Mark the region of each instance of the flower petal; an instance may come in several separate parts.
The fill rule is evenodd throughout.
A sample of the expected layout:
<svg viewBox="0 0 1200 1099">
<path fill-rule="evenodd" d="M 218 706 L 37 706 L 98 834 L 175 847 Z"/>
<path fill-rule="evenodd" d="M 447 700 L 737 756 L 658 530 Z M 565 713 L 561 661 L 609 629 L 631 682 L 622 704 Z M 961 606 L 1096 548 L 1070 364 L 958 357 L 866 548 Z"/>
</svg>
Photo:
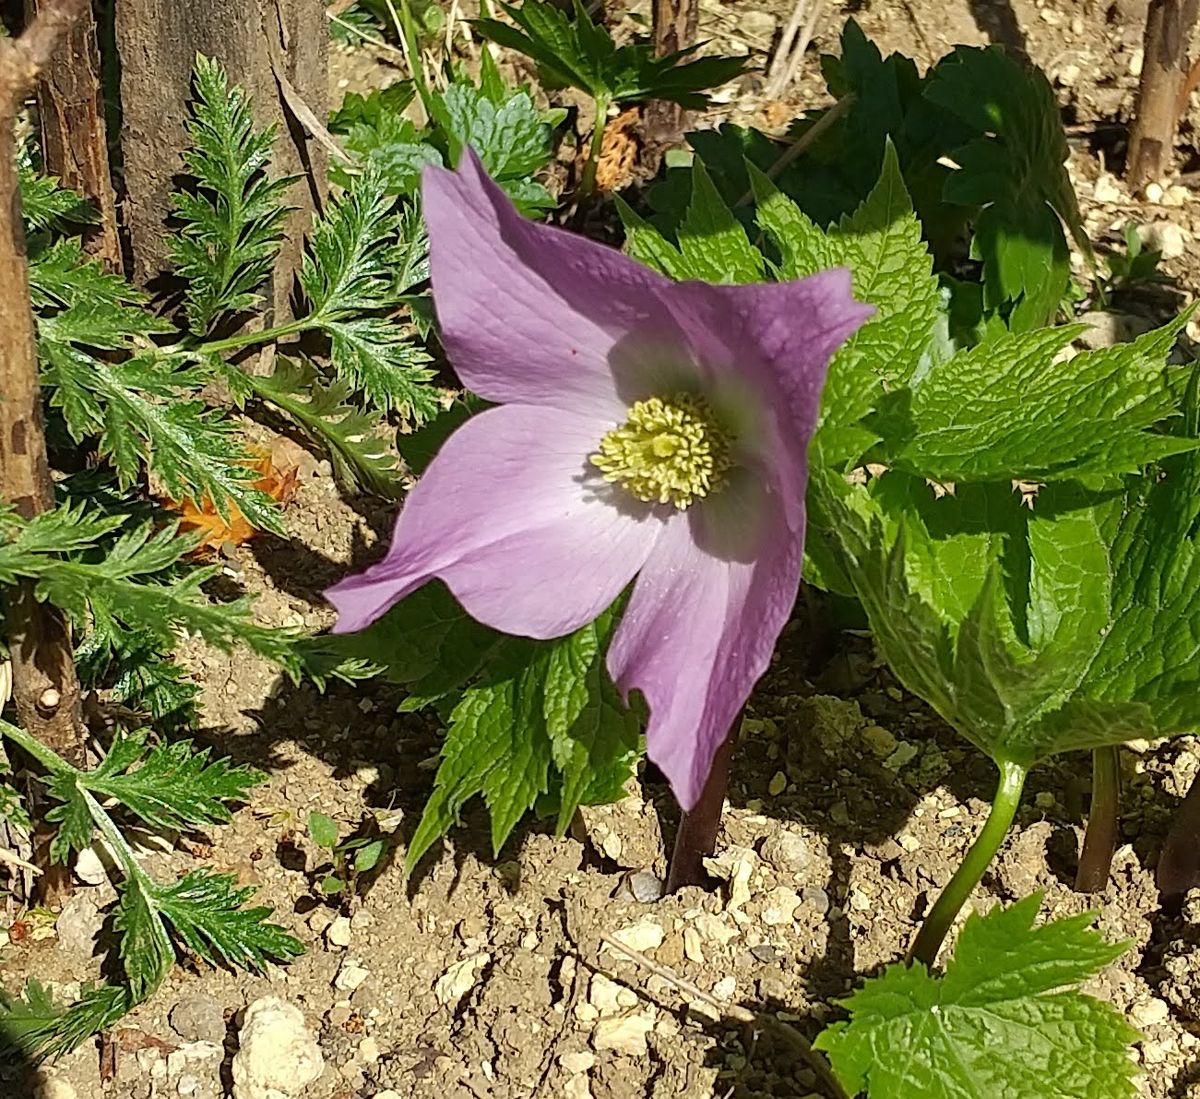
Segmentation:
<svg viewBox="0 0 1200 1099">
<path fill-rule="evenodd" d="M 770 660 L 777 639 L 791 612 L 798 589 L 803 549 L 802 506 L 800 531 L 790 527 L 777 494 L 745 475 L 719 495 L 671 518 L 642 570 L 607 656 L 610 675 L 624 694 L 638 688 L 651 709 L 646 741 L 649 758 L 664 772 L 685 811 L 699 798 L 717 751 Z"/>
<path fill-rule="evenodd" d="M 767 465 L 778 467 L 781 455 L 789 454 L 789 466 L 802 478 L 784 497 L 790 501 L 802 499 L 806 449 L 817 424 L 821 394 L 830 360 L 839 347 L 874 313 L 873 307 L 856 301 L 852 296 L 850 271 L 838 267 L 801 280 L 783 283 L 720 286 L 691 282 L 674 286 L 663 296 L 698 363 L 702 363 L 717 394 L 723 389 L 744 392 L 773 422 L 773 430 L 760 430 L 750 435 Z"/>
<path fill-rule="evenodd" d="M 473 151 L 467 148 L 456 172 L 429 167 L 423 175 L 423 211 L 429 231 L 433 293 L 442 338 L 450 359 L 466 387 L 494 402 L 543 405 L 596 415 L 615 423 L 623 419 L 625 405 L 618 397 L 610 357 L 615 343 L 639 327 L 656 328 L 672 324 L 657 294 L 669 281 L 611 248 L 571 233 L 524 219 L 486 173 Z"/>
<path fill-rule="evenodd" d="M 648 507 L 633 507 L 589 471 L 585 460 L 606 428 L 595 419 L 536 407 L 513 405 L 490 409 L 474 417 L 451 436 L 410 493 L 396 523 L 391 549 L 382 561 L 328 589 L 326 596 L 339 612 L 337 633 L 361 629 L 432 577 L 443 579 L 473 618 L 504 632 L 538 638 L 561 636 L 592 620 L 618 596 L 647 558 L 663 524 Z"/>
</svg>

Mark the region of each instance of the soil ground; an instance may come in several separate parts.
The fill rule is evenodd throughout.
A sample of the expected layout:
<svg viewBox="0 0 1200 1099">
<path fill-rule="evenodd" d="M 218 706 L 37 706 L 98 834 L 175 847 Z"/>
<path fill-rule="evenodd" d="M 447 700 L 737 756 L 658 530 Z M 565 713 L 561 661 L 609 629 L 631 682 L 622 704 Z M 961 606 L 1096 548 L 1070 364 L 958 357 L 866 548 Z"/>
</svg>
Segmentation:
<svg viewBox="0 0 1200 1099">
<path fill-rule="evenodd" d="M 327 1065 L 311 1099 L 366 1099 L 387 1091 L 415 1099 L 620 1099 L 809 1097 L 823 1094 L 810 1067 L 768 1030 L 738 1024 L 600 945 L 599 933 L 617 931 L 720 1001 L 776 1015 L 812 1037 L 856 979 L 900 958 L 930 897 L 945 882 L 981 824 L 994 780 L 991 765 L 892 682 L 863 639 L 843 635 L 817 653 L 799 623 L 786 635 L 773 671 L 752 700 L 714 868 L 729 880 L 719 892 L 691 890 L 658 902 L 643 871 L 664 873 L 663 840 L 675 820 L 665 789 L 648 783 L 617 806 L 585 811 L 586 830 L 560 840 L 537 826 L 522 827 L 495 861 L 477 810 L 409 883 L 398 865 L 431 784 L 440 736 L 434 723 L 395 711 L 397 698 L 385 688 L 292 688 L 263 662 L 193 649 L 185 654 L 203 689 L 205 742 L 271 773 L 249 809 L 189 851 L 149 851 L 146 865 L 165 878 L 207 861 L 253 885 L 309 950 L 295 963 L 255 979 L 183 968 L 125 1024 L 104 1075 L 91 1042 L 49 1070 L 81 1099 L 222 1094 L 241 1010 L 261 994 L 277 994 L 299 1007 L 320 1041 Z M 1112 882 L 1103 898 L 1079 897 L 1070 887 L 1090 780 L 1082 756 L 1035 772 L 1013 835 L 974 898 L 979 909 L 1041 889 L 1051 916 L 1100 907 L 1099 927 L 1131 949 L 1088 990 L 1113 1002 L 1143 1030 L 1141 1092 L 1156 1099 L 1200 1095 L 1200 903 L 1164 915 L 1153 884 L 1154 861 L 1173 809 L 1200 765 L 1200 745 L 1187 738 L 1123 752 L 1126 805 Z M 1094 240 L 1111 244 L 1124 221 L 1153 226 L 1184 296 L 1200 290 L 1200 260 L 1190 242 L 1200 229 L 1198 196 L 1180 185 L 1132 198 L 1111 173 L 1133 105 L 1145 4 L 1128 0 L 989 3 L 984 0 L 861 0 L 825 8 L 815 45 L 833 50 L 843 17 L 852 13 L 879 46 L 930 62 L 956 43 L 1001 41 L 1026 52 L 1049 72 L 1071 123 L 1072 167 Z M 339 497 L 327 464 L 304 455 L 287 540 L 262 538 L 226 561 L 229 576 L 256 596 L 264 623 L 321 628 L 332 620 L 320 590 L 379 551 L 392 511 L 374 501 Z M 303 836 L 303 821 L 314 807 L 337 818 L 347 830 L 369 817 L 395 840 L 394 856 L 345 913 L 316 896 L 317 853 Z M 0 952 L 8 985 L 27 971 L 66 988 L 99 972 L 89 944 L 111 890 L 81 885 L 56 935 L 30 936 Z M 723 49 L 747 47 L 763 62 L 788 4 L 703 1 L 703 33 Z M 748 78 L 714 114 L 775 129 L 822 97 L 812 57 L 784 105 L 763 102 L 760 79 Z M 381 72 L 380 60 L 361 53 L 339 59 L 334 81 L 357 86 Z M 231 1043 L 211 1064 L 188 1059 L 203 1036 Z M 1200 155 L 1190 120 L 1181 135 L 1183 170 Z M 186 1020 L 216 1012 L 215 1035 Z"/>
</svg>

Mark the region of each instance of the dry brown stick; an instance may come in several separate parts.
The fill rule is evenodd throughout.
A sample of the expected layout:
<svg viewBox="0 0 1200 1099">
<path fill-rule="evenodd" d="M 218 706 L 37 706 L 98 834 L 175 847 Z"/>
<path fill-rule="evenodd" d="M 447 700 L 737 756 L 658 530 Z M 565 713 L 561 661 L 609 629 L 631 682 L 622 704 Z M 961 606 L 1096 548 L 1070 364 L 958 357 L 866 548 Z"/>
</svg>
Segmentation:
<svg viewBox="0 0 1200 1099">
<path fill-rule="evenodd" d="M 766 171 L 767 178 L 774 180 L 792 163 L 830 129 L 833 125 L 852 105 L 856 98 L 854 93 L 847 93 L 830 107 L 825 112 L 812 126 L 786 148 L 776 161 Z M 736 202 L 739 207 L 750 203 L 754 196 L 751 188 Z"/>
<path fill-rule="evenodd" d="M 90 4 L 84 6 L 81 16 L 65 37 L 62 48 L 49 60 L 37 91 L 44 163 L 48 172 L 60 179 L 63 185 L 82 194 L 98 212 L 99 220 L 85 232 L 84 248 L 113 272 L 121 270 L 121 253 L 114 194 L 109 162 L 109 151 L 96 25 Z M 46 0 L 26 0 L 32 14 L 46 6 Z"/>
<path fill-rule="evenodd" d="M 1187 54 L 1190 35 L 1200 12 L 1199 0 L 1150 0 L 1144 39 L 1144 57 L 1134 121 L 1131 128 L 1125 180 L 1135 191 L 1149 181 L 1160 180 L 1171 168 L 1179 111 L 1178 107 L 1188 76 Z"/>
<path fill-rule="evenodd" d="M 42 404 L 16 164 L 15 124 L 18 113 L 53 54 L 89 0 L 49 0 L 24 35 L 15 41 L 0 38 L 0 288 L 0 493 L 0 499 L 27 519 L 54 508 L 55 502 L 42 422 Z M 54 607 L 35 598 L 34 583 L 26 581 L 9 589 L 4 621 L 12 668 L 12 694 L 19 721 L 29 733 L 75 765 L 84 763 L 85 743 L 81 699 L 68 623 Z M 39 880 L 43 902 L 60 899 L 70 881 L 57 865 Z M 34 860 L 45 870 L 51 868 L 49 852 L 50 829 L 40 828 L 34 834 Z"/>
<path fill-rule="evenodd" d="M 768 72 L 768 77 L 764 93 L 767 99 L 778 99 L 793 81 L 811 41 L 823 5 L 822 0 L 797 0 L 792 16 L 785 30 Z"/>
<path fill-rule="evenodd" d="M 601 942 L 622 953 L 685 994 L 706 1004 L 719 1013 L 741 1023 L 769 1027 L 788 1042 L 814 1071 L 827 1088 L 832 1099 L 850 1099 L 834 1074 L 829 1064 L 798 1031 L 771 1014 L 754 1012 L 739 1005 L 723 1003 L 667 966 L 653 960 L 607 933 L 600 933 Z"/>
</svg>

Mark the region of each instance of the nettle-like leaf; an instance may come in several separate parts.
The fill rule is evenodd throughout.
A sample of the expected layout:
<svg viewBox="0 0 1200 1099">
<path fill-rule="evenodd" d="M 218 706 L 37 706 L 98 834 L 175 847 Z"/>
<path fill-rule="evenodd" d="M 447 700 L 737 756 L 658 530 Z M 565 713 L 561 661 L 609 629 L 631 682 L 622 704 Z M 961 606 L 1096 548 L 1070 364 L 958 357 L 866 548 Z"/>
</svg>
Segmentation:
<svg viewBox="0 0 1200 1099">
<path fill-rule="evenodd" d="M 1070 276 L 1069 253 L 1061 224 L 1065 223 L 1079 248 L 1091 259 L 1092 254 L 1066 167 L 1068 148 L 1053 90 L 1040 70 L 1022 68 L 998 47 L 979 48 L 959 46 L 936 66 L 923 95 L 970 126 L 979 136 L 950 153 L 958 168 L 946 181 L 944 196 L 947 201 L 980 209 L 974 220 L 973 252 L 983 261 L 985 304 L 993 309 L 1012 302 L 1009 327 L 1020 332 L 1052 322 L 1064 296 Z"/>
<path fill-rule="evenodd" d="M 870 1099 L 1066 1099 L 1127 1099 L 1137 1092 L 1133 1081 L 1139 1070 L 1129 1056 L 1129 1047 L 1140 1036 L 1112 1005 L 1080 993 L 1077 987 L 1122 954 L 1128 944 L 1108 944 L 1091 927 L 1095 914 L 1084 914 L 1033 927 L 1042 897 L 1035 894 L 1010 906 L 968 918 L 944 975 L 933 975 L 921 965 L 893 965 L 842 1002 L 851 1019 L 831 1025 L 813 1044 L 829 1054 L 836 1075 L 850 1094 L 864 1093 Z"/>
<path fill-rule="evenodd" d="M 419 189 L 421 171 L 427 165 L 443 166 L 443 158 L 439 150 L 427 141 L 428 134 L 398 111 L 382 106 L 377 111 L 363 112 L 360 117 L 349 116 L 340 123 L 336 115 L 331 127 L 334 132 L 344 134 L 343 147 L 354 156 L 364 170 L 376 171 L 382 179 L 389 195 L 414 197 Z M 353 177 L 344 167 L 334 165 L 333 176 L 338 183 L 348 186 Z"/>
<path fill-rule="evenodd" d="M 813 445 L 822 462 L 832 466 L 858 459 L 871 438 L 860 422 L 886 391 L 906 384 L 917 374 L 928 351 L 939 309 L 939 293 L 930 257 L 901 174 L 894 149 L 887 143 L 880 179 L 858 209 L 824 232 L 753 167 L 749 171 L 758 206 L 758 223 L 779 251 L 779 273 L 782 278 L 803 277 L 834 266 L 847 266 L 852 274 L 855 298 L 875 306 L 876 312 L 836 353 L 830 365 L 818 431 Z"/>
<path fill-rule="evenodd" d="M 1168 368 L 1166 358 L 1190 316 L 1190 311 L 1132 342 L 1069 356 L 1063 354 L 1082 327 L 1070 326 L 997 336 L 972 349 L 934 363 L 909 388 L 889 394 L 872 423 L 886 440 L 879 460 L 942 481 L 1009 479 L 1043 480 L 1077 476 L 1107 478 L 1135 472 L 1150 462 L 1200 446 L 1200 440 L 1163 434 L 1153 429 L 1179 415 L 1174 381 L 1184 368 Z"/>
<path fill-rule="evenodd" d="M 822 463 L 840 467 L 861 457 L 878 437 L 862 422 L 889 389 L 901 388 L 918 373 L 929 350 L 941 303 L 931 259 L 900 174 L 895 152 L 887 145 L 881 176 L 860 208 L 824 231 L 750 163 L 745 166 L 757 203 L 756 221 L 773 249 L 767 257 L 749 243 L 745 230 L 730 211 L 700 160 L 692 169 L 692 198 L 678 230 L 678 245 L 672 243 L 618 199 L 618 206 L 627 231 L 629 251 L 634 257 L 676 279 L 696 278 L 719 282 L 751 282 L 761 280 L 767 267 L 779 279 L 801 278 L 838 265 L 851 269 L 855 297 L 876 307 L 876 313 L 834 355 L 827 379 L 814 452 Z"/>
<path fill-rule="evenodd" d="M 677 231 L 677 243 L 670 242 L 617 195 L 616 202 L 627 233 L 627 247 L 633 257 L 676 280 L 696 279 L 719 283 L 751 283 L 763 280 L 766 263 L 761 252 L 750 243 L 745 231 L 717 190 L 703 162 L 697 159 L 690 172 L 692 188 L 689 202 Z"/>
<path fill-rule="evenodd" d="M 994 759 L 1029 767 L 1053 754 L 1187 732 L 1200 722 L 1200 555 L 1195 544 L 1196 493 L 1200 486 L 1200 461 L 1193 452 L 1170 459 L 1154 477 L 1131 478 L 1122 490 L 1090 491 L 1072 483 L 1042 487 L 1028 509 L 1006 483 L 957 486 L 955 495 L 936 498 L 922 478 L 893 471 L 854 487 L 823 470 L 814 468 L 808 500 L 812 518 L 808 548 L 826 584 L 861 599 L 880 650 L 905 686 L 928 701 L 954 728 Z"/>
<path fill-rule="evenodd" d="M 695 47 L 657 58 L 650 42 L 640 42 L 618 47 L 606 27 L 595 24 L 580 1 L 575 0 L 572 16 L 544 0 L 523 0 L 520 6 L 500 4 L 516 26 L 491 18 L 476 20 L 473 24 L 484 36 L 501 45 L 525 54 L 536 62 L 544 80 L 551 85 L 576 87 L 605 102 L 630 102 L 657 99 L 670 100 L 690 109 L 703 109 L 710 102 L 704 92 L 732 80 L 744 71 L 746 58 L 708 57 L 687 61 Z"/>
<path fill-rule="evenodd" d="M 184 154 L 185 166 L 195 181 L 195 190 L 176 192 L 172 197 L 174 212 L 182 226 L 172 239 L 171 256 L 177 273 L 189 282 L 184 308 L 193 334 L 206 335 L 222 316 L 251 309 L 261 300 L 257 290 L 271 274 L 288 210 L 283 197 L 292 181 L 288 178 L 270 179 L 266 173 L 274 136 L 273 130 L 259 131 L 254 128 L 249 101 L 242 87 L 230 85 L 226 72 L 218 62 L 198 54 L 194 72 L 195 99 L 187 130 L 192 145 Z"/>
<path fill-rule="evenodd" d="M 406 251 L 396 242 L 402 225 L 411 230 L 411 222 L 401 222 L 394 213 L 381 176 L 372 170 L 359 179 L 314 226 L 299 279 L 311 308 L 307 321 L 327 334 L 332 341 L 331 362 L 333 370 L 382 409 L 401 411 L 417 422 L 436 414 L 436 392 L 427 384 L 432 376 L 429 355 L 406 335 L 399 323 L 384 314 L 396 310 L 395 271 Z"/>
<path fill-rule="evenodd" d="M 482 795 L 491 815 L 493 848 L 498 852 L 520 819 L 531 809 L 557 815 L 560 831 L 566 829 L 578 805 L 614 799 L 639 757 L 638 721 L 621 703 L 603 668 L 603 649 L 613 622 L 610 613 L 566 638 L 546 643 L 504 637 L 470 620 L 441 584 L 430 584 L 417 591 L 362 634 L 326 640 L 347 654 L 358 653 L 388 662 L 383 674 L 410 687 L 404 710 L 436 703 L 449 720 L 434 788 L 408 850 L 407 865 L 411 871 L 433 844 L 457 822 L 460 811 L 475 796 Z"/>
</svg>

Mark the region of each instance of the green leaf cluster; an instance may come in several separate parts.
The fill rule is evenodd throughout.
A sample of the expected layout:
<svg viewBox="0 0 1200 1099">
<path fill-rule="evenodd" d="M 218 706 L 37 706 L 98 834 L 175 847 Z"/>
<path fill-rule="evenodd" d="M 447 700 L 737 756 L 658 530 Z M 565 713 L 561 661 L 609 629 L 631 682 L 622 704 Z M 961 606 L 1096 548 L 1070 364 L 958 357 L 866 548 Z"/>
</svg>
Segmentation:
<svg viewBox="0 0 1200 1099">
<path fill-rule="evenodd" d="M 842 31 L 840 56 L 822 58 L 823 75 L 836 106 L 808 113 L 793 124 L 788 137 L 803 143 L 803 152 L 795 158 L 757 132 L 728 125 L 688 137 L 726 204 L 749 216 L 741 201 L 750 191 L 755 169 L 771 172 L 775 185 L 818 225 L 836 224 L 855 209 L 881 174 L 891 145 L 920 225 L 953 302 L 955 331 L 972 343 L 997 326 L 1025 332 L 1054 322 L 1069 291 L 1068 231 L 1088 259 L 1092 255 L 1066 168 L 1067 149 L 1057 105 L 1045 75 L 1012 59 L 1000 48 L 958 48 L 921 74 L 912 59 L 896 53 L 885 58 L 851 18 Z M 670 237 L 682 221 L 689 194 L 688 169 L 676 168 L 646 197 L 658 228 Z M 971 264 L 964 271 L 960 243 L 965 235 Z"/>
<path fill-rule="evenodd" d="M 117 807 L 151 828 L 177 830 L 221 823 L 229 819 L 228 802 L 244 800 L 251 788 L 265 780 L 261 773 L 217 759 L 186 741 L 150 745 L 147 734 L 119 732 L 103 762 L 91 771 L 72 766 L 18 728 L 0 720 L 0 734 L 23 749 L 43 766 L 49 796 L 59 804 L 46 817 L 58 827 L 50 851 L 58 861 L 90 844 L 98 830 L 114 854 L 121 877 L 113 923 L 125 982 L 87 990 L 73 1006 L 57 1009 L 39 983 L 28 983 L 24 997 L 0 996 L 0 1050 L 38 1059 L 70 1050 L 100 1028 L 107 1027 L 156 990 L 174 963 L 177 946 L 203 962 L 260 972 L 270 960 L 287 960 L 300 954 L 302 945 L 282 928 L 267 921 L 272 910 L 247 904 L 255 890 L 236 887 L 234 879 L 202 867 L 167 885 L 159 884 L 141 867 L 112 816 Z"/>
<path fill-rule="evenodd" d="M 434 706 L 448 723 L 435 785 L 406 855 L 410 871 L 437 840 L 457 822 L 464 805 L 481 795 L 490 813 L 492 846 L 497 854 L 521 818 L 530 810 L 556 818 L 559 833 L 565 832 L 578 806 L 617 799 L 640 754 L 638 718 L 622 704 L 604 669 L 603 654 L 614 621 L 612 611 L 565 638 L 544 643 L 499 635 L 470 619 L 441 584 L 432 582 L 415 592 L 364 632 L 316 641 L 342 657 L 374 661 L 385 677 L 406 687 L 405 710 Z"/>
<path fill-rule="evenodd" d="M 486 38 L 531 57 L 537 64 L 544 83 L 551 87 L 576 87 L 603 103 L 640 102 L 651 99 L 668 100 L 690 109 L 705 109 L 709 101 L 705 91 L 734 79 L 744 71 L 746 58 L 705 57 L 688 60 L 696 46 L 657 58 L 651 43 L 641 40 L 619 47 L 607 28 L 594 22 L 580 0 L 575 0 L 571 14 L 545 0 L 522 0 L 521 5 L 500 4 L 512 25 L 493 18 L 478 19 L 473 24 Z"/>
<path fill-rule="evenodd" d="M 935 975 L 920 965 L 893 964 L 841 1003 L 851 1018 L 830 1026 L 814 1044 L 829 1055 L 838 1079 L 850 1094 L 866 1093 L 870 1099 L 989 1099 L 1002 1095 L 1010 1099 L 1126 1099 L 1137 1093 L 1132 1079 L 1139 1073 L 1126 1048 L 1140 1037 L 1112 1005 L 1078 992 L 1078 987 L 1123 953 L 1128 944 L 1108 944 L 1091 927 L 1095 914 L 1068 917 L 1034 927 L 1041 897 L 1035 894 L 1006 908 L 998 906 L 987 915 L 969 917 L 944 973 Z"/>
<path fill-rule="evenodd" d="M 412 85 L 405 82 L 362 96 L 352 92 L 330 121 L 331 130 L 344 136 L 344 146 L 359 162 L 355 169 L 338 168 L 343 183 L 352 178 L 352 171 L 375 171 L 383 181 L 387 195 L 417 199 L 421 170 L 427 165 L 454 165 L 468 144 L 478 154 L 491 176 L 526 214 L 536 215 L 552 208 L 556 201 L 535 176 L 549 166 L 554 155 L 555 130 L 565 116 L 562 110 L 539 111 L 528 89 L 506 86 L 486 50 L 479 85 L 475 85 L 462 73 L 453 74 L 444 92 L 426 88 L 423 99 L 428 115 L 427 123 L 420 127 L 403 113 L 414 95 Z"/>
</svg>

